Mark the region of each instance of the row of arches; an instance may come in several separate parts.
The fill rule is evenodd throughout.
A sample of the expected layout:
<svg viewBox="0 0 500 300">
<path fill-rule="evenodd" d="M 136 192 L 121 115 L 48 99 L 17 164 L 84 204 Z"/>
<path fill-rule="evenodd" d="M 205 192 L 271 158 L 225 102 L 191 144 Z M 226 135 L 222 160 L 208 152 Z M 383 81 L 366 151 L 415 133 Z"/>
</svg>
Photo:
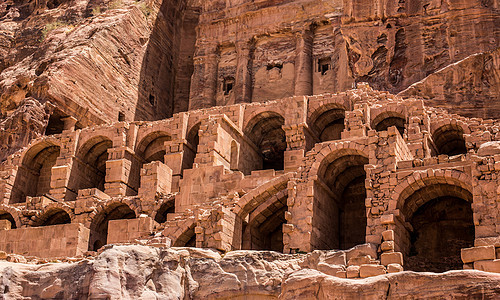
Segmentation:
<svg viewBox="0 0 500 300">
<path fill-rule="evenodd" d="M 475 238 L 472 205 L 473 199 L 471 185 L 464 174 L 453 172 L 452 176 L 436 175 L 426 175 L 417 181 L 405 186 L 406 181 L 400 184 L 403 188 L 401 193 L 393 192 L 392 196 L 401 214 L 401 220 L 396 223 L 396 241 L 405 258 L 405 269 L 417 271 L 432 271 L 439 272 L 463 268 L 460 256 L 461 249 L 471 247 Z M 324 158 L 316 171 L 309 176 L 316 174 L 314 194 L 315 208 L 313 214 L 313 224 L 318 232 L 317 247 L 321 249 L 346 249 L 365 242 L 369 209 L 365 204 L 366 196 L 366 173 L 364 166 L 368 164 L 368 158 L 365 151 L 345 148 L 333 151 Z"/>
</svg>

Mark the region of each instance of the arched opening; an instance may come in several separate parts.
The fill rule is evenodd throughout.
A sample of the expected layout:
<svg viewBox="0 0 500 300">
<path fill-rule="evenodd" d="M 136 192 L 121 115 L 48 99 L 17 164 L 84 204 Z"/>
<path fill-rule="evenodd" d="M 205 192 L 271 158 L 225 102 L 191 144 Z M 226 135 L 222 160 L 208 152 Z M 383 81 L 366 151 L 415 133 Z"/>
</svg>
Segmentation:
<svg viewBox="0 0 500 300">
<path fill-rule="evenodd" d="M 145 163 L 149 163 L 155 161 L 160 161 L 164 163 L 164 157 L 166 153 L 165 142 L 170 141 L 171 138 L 166 132 L 158 131 L 149 134 L 140 142 L 137 148 L 137 153 L 140 157 L 144 159 Z"/>
<path fill-rule="evenodd" d="M 436 147 L 437 154 L 445 154 L 451 156 L 460 154 L 464 154 L 468 151 L 465 144 L 465 140 L 463 136 L 464 131 L 459 125 L 453 124 L 448 124 L 442 126 L 435 130 L 432 136 L 433 138 L 434 144 Z"/>
<path fill-rule="evenodd" d="M 388 127 L 394 126 L 396 127 L 402 138 L 404 133 L 406 121 L 404 116 L 396 112 L 389 111 L 379 114 L 372 122 L 372 129 L 375 129 L 377 131 L 387 131 Z"/>
<path fill-rule="evenodd" d="M 312 121 L 312 127 L 313 131 L 318 137 L 320 142 L 330 141 L 337 140 L 341 139 L 341 134 L 345 128 L 344 119 L 345 121 L 345 110 L 337 107 L 333 107 L 329 109 L 325 108 L 313 114 Z"/>
<path fill-rule="evenodd" d="M 108 158 L 108 149 L 112 147 L 112 141 L 105 137 L 99 136 L 91 139 L 82 146 L 78 152 L 77 158 L 81 159 L 77 161 L 77 167 L 72 174 L 75 175 L 73 179 L 74 183 L 77 187 L 76 190 L 82 189 L 95 188 L 104 191 L 105 178 L 106 172 L 106 162 Z"/>
<path fill-rule="evenodd" d="M 11 214 L 9 212 L 0 210 L 0 220 L 6 220 L 10 222 L 11 229 L 13 229 L 17 228 L 15 220 Z"/>
<path fill-rule="evenodd" d="M 280 252 L 283 252 L 283 226 L 286 222 L 285 213 L 287 210 L 287 194 L 285 188 L 284 192 L 277 193 L 276 197 L 272 197 L 267 201 L 259 206 L 251 212 L 243 223 L 242 229 L 243 233 L 242 240 L 242 249 L 247 250 L 268 250 Z"/>
<path fill-rule="evenodd" d="M 183 165 L 183 169 L 192 169 L 193 167 L 194 161 L 196 156 L 199 143 L 199 133 L 200 123 L 195 124 L 190 130 L 187 135 L 187 140 L 188 144 L 185 150 L 184 155 Z"/>
<path fill-rule="evenodd" d="M 404 228 L 400 228 L 398 236 L 402 237 L 397 242 L 405 255 L 405 269 L 416 271 L 425 271 L 442 272 L 457 269 L 462 269 L 463 264 L 460 256 L 462 248 L 472 247 L 474 240 L 474 232 L 473 215 L 471 206 L 472 194 L 460 186 L 447 183 L 444 179 L 439 183 L 434 183 L 430 180 L 422 182 L 425 186 L 412 193 L 408 188 L 403 194 L 411 193 L 403 202 L 401 211 L 406 221 Z"/>
<path fill-rule="evenodd" d="M 175 242 L 173 245 L 175 247 L 196 247 L 196 239 L 195 226 L 193 225 L 187 229 Z"/>
<path fill-rule="evenodd" d="M 56 209 L 50 209 L 49 211 L 45 212 L 45 214 L 39 217 L 36 223 L 36 226 L 47 226 L 63 224 L 67 224 L 71 223 L 71 219 L 68 213 L 64 210 L 59 208 L 54 208 Z"/>
<path fill-rule="evenodd" d="M 62 119 L 63 114 L 60 111 L 56 110 L 50 115 L 48 124 L 45 130 L 45 135 L 50 135 L 59 134 L 63 132 L 64 128 L 64 122 Z"/>
<path fill-rule="evenodd" d="M 155 221 L 160 224 L 166 222 L 167 220 L 167 215 L 171 213 L 175 213 L 175 201 L 176 200 L 173 199 L 166 201 L 160 206 L 155 216 Z"/>
<path fill-rule="evenodd" d="M 50 190 L 50 184 L 52 171 L 52 167 L 56 164 L 56 160 L 60 153 L 60 147 L 47 142 L 42 142 L 30 148 L 25 154 L 21 164 L 18 169 L 11 196 L 10 203 L 17 203 L 24 202 L 27 196 L 33 197 L 48 194 Z"/>
<path fill-rule="evenodd" d="M 230 169 L 234 171 L 238 170 L 239 160 L 239 149 L 238 145 L 234 139 L 231 143 L 230 162 Z"/>
<path fill-rule="evenodd" d="M 325 158 L 320 167 L 319 178 L 315 184 L 315 217 L 313 217 L 313 225 L 322 233 L 318 245 L 325 249 L 348 249 L 354 246 L 365 242 L 366 227 L 367 223 L 365 202 L 366 196 L 366 191 L 365 184 L 366 174 L 364 167 L 368 162 L 367 156 L 359 152 L 352 150 L 338 150 Z"/>
<path fill-rule="evenodd" d="M 101 247 L 107 244 L 108 224 L 110 220 L 127 219 L 132 219 L 136 217 L 135 212 L 127 205 L 123 203 L 115 203 L 110 205 L 104 210 L 97 214 L 92 221 L 90 231 L 89 246 L 89 250 L 93 251 L 97 251 Z"/>
<path fill-rule="evenodd" d="M 280 115 L 274 112 L 264 112 L 251 119 L 247 126 L 246 134 L 255 145 L 260 152 L 262 159 L 262 167 L 259 169 L 265 169 L 284 170 L 284 153 L 287 147 L 285 133 L 282 127 L 284 124 L 284 118 Z"/>
</svg>

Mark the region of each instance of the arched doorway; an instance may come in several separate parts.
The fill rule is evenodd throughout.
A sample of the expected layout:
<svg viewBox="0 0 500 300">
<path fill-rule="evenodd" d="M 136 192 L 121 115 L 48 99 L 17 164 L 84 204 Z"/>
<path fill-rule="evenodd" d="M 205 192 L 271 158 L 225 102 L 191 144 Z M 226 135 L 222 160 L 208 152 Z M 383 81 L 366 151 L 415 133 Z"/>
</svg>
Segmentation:
<svg viewBox="0 0 500 300">
<path fill-rule="evenodd" d="M 284 119 L 280 114 L 273 112 L 263 112 L 251 119 L 246 128 L 245 133 L 259 150 L 262 158 L 262 164 L 260 169 L 264 169 L 284 170 L 284 153 L 287 147 L 285 132 L 282 127 L 284 124 Z"/>
<path fill-rule="evenodd" d="M 52 170 L 60 153 L 60 147 L 49 142 L 42 142 L 31 147 L 25 154 L 21 164 L 18 168 L 10 200 L 11 203 L 17 203 L 24 202 L 27 196 L 33 197 L 48 194 L 50 190 L 50 185 Z"/>
<path fill-rule="evenodd" d="M 76 164 L 72 167 L 72 183 L 76 186 L 75 190 L 76 192 L 81 189 L 96 188 L 104 192 L 105 177 L 106 173 L 106 162 L 108 158 L 108 149 L 112 147 L 112 141 L 106 137 L 102 136 L 97 136 L 86 142 L 79 150 L 77 156 L 78 159 Z"/>
<path fill-rule="evenodd" d="M 401 211 L 407 223 L 405 229 L 401 229 L 399 236 L 403 236 L 398 244 L 402 245 L 402 249 L 405 254 L 405 269 L 416 271 L 425 271 L 442 272 L 457 269 L 462 269 L 463 264 L 460 257 L 461 249 L 473 246 L 474 238 L 473 212 L 471 207 L 472 195 L 468 190 L 459 185 L 450 184 L 444 180 L 439 183 L 434 183 L 429 180 L 424 182 L 424 186 L 401 199 Z"/>
<path fill-rule="evenodd" d="M 282 252 L 284 247 L 283 240 L 283 224 L 286 224 L 285 214 L 288 208 L 287 205 L 287 192 L 286 188 L 275 195 L 274 195 L 251 211 L 243 222 L 242 231 L 242 249 L 247 250 L 268 250 Z"/>
<path fill-rule="evenodd" d="M 315 194 L 316 204 L 315 215 L 313 218 L 314 225 L 322 232 L 320 243 L 324 249 L 348 249 L 354 246 L 365 242 L 366 228 L 367 223 L 365 202 L 366 196 L 366 190 L 365 185 L 366 173 L 363 167 L 368 163 L 368 159 L 366 155 L 358 151 L 350 149 L 342 149 L 329 154 L 322 162 L 320 166 L 318 179 L 315 183 Z"/>
</svg>

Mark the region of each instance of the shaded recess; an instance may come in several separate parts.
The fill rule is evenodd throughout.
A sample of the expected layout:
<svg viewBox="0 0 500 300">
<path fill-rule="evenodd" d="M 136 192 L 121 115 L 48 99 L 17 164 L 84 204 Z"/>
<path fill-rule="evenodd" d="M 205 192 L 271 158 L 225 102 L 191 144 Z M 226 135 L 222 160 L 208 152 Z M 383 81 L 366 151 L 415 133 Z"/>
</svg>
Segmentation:
<svg viewBox="0 0 500 300">
<path fill-rule="evenodd" d="M 142 64 L 139 81 L 138 100 L 135 117 L 137 121 L 145 118 L 139 115 L 141 111 L 148 111 L 152 110 L 156 112 L 155 119 L 162 119 L 170 117 L 174 113 L 188 110 L 190 83 L 194 67 L 193 58 L 196 40 L 196 29 L 200 13 L 199 8 L 186 6 L 186 0 L 178 0 L 168 1 L 164 0 L 161 6 L 151 33 Z"/>
<path fill-rule="evenodd" d="M 274 197 L 269 198 L 269 200 L 263 203 L 253 210 L 247 217 L 247 221 L 243 222 L 242 234 L 242 250 L 268 250 L 280 252 L 283 252 L 283 224 L 286 224 L 285 213 L 287 210 L 287 194 L 285 188 L 285 192 L 280 192 Z"/>
<path fill-rule="evenodd" d="M 157 212 L 155 216 L 155 221 L 160 224 L 166 222 L 167 220 L 167 215 L 170 213 L 174 213 L 175 211 L 175 199 L 170 199 L 172 200 L 165 201 L 160 207 Z"/>
<path fill-rule="evenodd" d="M 173 246 L 176 247 L 196 247 L 196 239 L 195 226 L 194 224 L 188 228 L 174 243 Z"/>
<path fill-rule="evenodd" d="M 316 183 L 315 193 L 317 193 L 313 222 L 322 234 L 318 243 L 318 247 L 322 249 L 348 249 L 356 245 L 364 243 L 367 223 L 365 203 L 366 193 L 365 183 L 366 173 L 363 166 L 369 163 L 366 155 L 360 152 L 353 150 L 338 150 L 325 158 L 321 165 L 319 173 L 319 179 Z"/>
<path fill-rule="evenodd" d="M 106 162 L 108 158 L 108 151 L 112 146 L 112 142 L 109 138 L 102 136 L 97 136 L 92 138 L 83 145 L 80 148 L 77 152 L 77 157 L 71 171 L 70 184 L 76 194 L 80 189 L 97 188 L 102 191 L 104 191 L 104 187 L 106 171 Z"/>
<path fill-rule="evenodd" d="M 24 202 L 27 196 L 35 197 L 49 193 L 52 170 L 60 153 L 60 147 L 49 142 L 45 141 L 31 147 L 25 154 L 21 164 L 18 168 L 10 200 L 11 203 L 17 203 Z"/>
<path fill-rule="evenodd" d="M 137 155 L 141 157 L 145 162 L 145 163 L 149 163 L 155 161 L 159 161 L 164 163 L 164 157 L 166 153 L 166 149 L 164 143 L 171 140 L 170 135 L 166 132 L 161 131 L 157 131 L 147 135 L 139 144 L 137 148 Z"/>
<path fill-rule="evenodd" d="M 42 215 L 38 217 L 37 221 L 35 222 L 35 226 L 47 226 L 63 224 L 67 224 L 71 223 L 71 219 L 68 213 L 64 210 L 59 208 L 54 208 L 56 209 L 51 209 L 46 212 Z"/>
<path fill-rule="evenodd" d="M 0 220 L 8 220 L 11 224 L 11 229 L 13 229 L 17 228 L 16 223 L 14 218 L 10 213 L 6 211 L 0 210 Z"/>
<path fill-rule="evenodd" d="M 380 114 L 372 121 L 372 128 L 378 131 L 387 131 L 388 127 L 394 126 L 396 127 L 402 138 L 404 133 L 406 121 L 404 115 L 397 112 L 388 111 Z"/>
<path fill-rule="evenodd" d="M 136 216 L 135 212 L 127 205 L 123 203 L 113 203 L 94 217 L 90 226 L 89 248 L 88 249 L 92 251 L 95 251 L 107 244 L 108 228 L 108 224 L 110 220 L 127 219 L 134 219 Z"/>
<path fill-rule="evenodd" d="M 345 109 L 333 106 L 331 107 L 326 107 L 315 113 L 311 118 L 312 129 L 321 142 L 337 140 L 341 139 L 341 133 L 344 131 L 345 127 L 344 121 L 345 117 Z"/>
<path fill-rule="evenodd" d="M 437 154 L 445 154 L 450 156 L 455 155 L 461 154 L 465 154 L 467 151 L 463 134 L 463 129 L 459 125 L 453 124 L 446 124 L 435 130 L 432 136 L 434 143 L 436 147 Z"/>
<path fill-rule="evenodd" d="M 251 119 L 246 128 L 246 134 L 255 145 L 260 152 L 262 157 L 262 169 L 284 170 L 284 153 L 287 147 L 286 142 L 286 136 L 282 127 L 284 124 L 284 118 L 276 112 L 263 112 Z"/>
<path fill-rule="evenodd" d="M 428 184 L 413 193 L 405 200 L 402 212 L 408 223 L 402 233 L 403 240 L 399 243 L 403 249 L 405 260 L 405 269 L 416 271 L 426 271 L 441 272 L 462 269 L 463 265 L 460 254 L 462 248 L 472 247 L 474 240 L 474 232 L 473 215 L 471 206 L 472 195 L 468 190 L 456 185 L 444 184 Z"/>
<path fill-rule="evenodd" d="M 199 133 L 200 123 L 197 123 L 190 129 L 187 135 L 187 141 L 188 143 L 186 148 L 184 152 L 183 163 L 183 170 L 186 169 L 192 169 L 197 152 L 197 150 L 199 143 Z"/>
</svg>

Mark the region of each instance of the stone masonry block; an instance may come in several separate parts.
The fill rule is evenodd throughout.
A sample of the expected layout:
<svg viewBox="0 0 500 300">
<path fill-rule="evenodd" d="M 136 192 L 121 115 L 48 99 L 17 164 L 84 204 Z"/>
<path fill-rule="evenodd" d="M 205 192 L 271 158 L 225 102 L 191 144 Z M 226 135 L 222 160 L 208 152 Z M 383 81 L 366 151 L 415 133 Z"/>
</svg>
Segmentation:
<svg viewBox="0 0 500 300">
<path fill-rule="evenodd" d="M 396 263 L 397 264 L 403 265 L 403 258 L 402 253 L 398 252 L 393 252 L 391 253 L 382 253 L 380 257 L 381 263 L 382 265 L 386 266 L 390 264 Z"/>
<path fill-rule="evenodd" d="M 382 265 L 366 264 L 364 264 L 360 266 L 360 276 L 361 278 L 365 278 L 375 276 L 386 274 L 386 270 L 384 266 Z"/>
<path fill-rule="evenodd" d="M 483 260 L 492 260 L 496 258 L 495 249 L 495 247 L 491 245 L 492 246 L 482 246 L 462 249 L 461 252 L 461 256 L 462 260 L 464 263 L 468 263 Z"/>
<path fill-rule="evenodd" d="M 475 261 L 474 264 L 474 269 L 489 272 L 500 273 L 500 259 L 496 259 L 492 260 L 487 260 Z"/>
</svg>

